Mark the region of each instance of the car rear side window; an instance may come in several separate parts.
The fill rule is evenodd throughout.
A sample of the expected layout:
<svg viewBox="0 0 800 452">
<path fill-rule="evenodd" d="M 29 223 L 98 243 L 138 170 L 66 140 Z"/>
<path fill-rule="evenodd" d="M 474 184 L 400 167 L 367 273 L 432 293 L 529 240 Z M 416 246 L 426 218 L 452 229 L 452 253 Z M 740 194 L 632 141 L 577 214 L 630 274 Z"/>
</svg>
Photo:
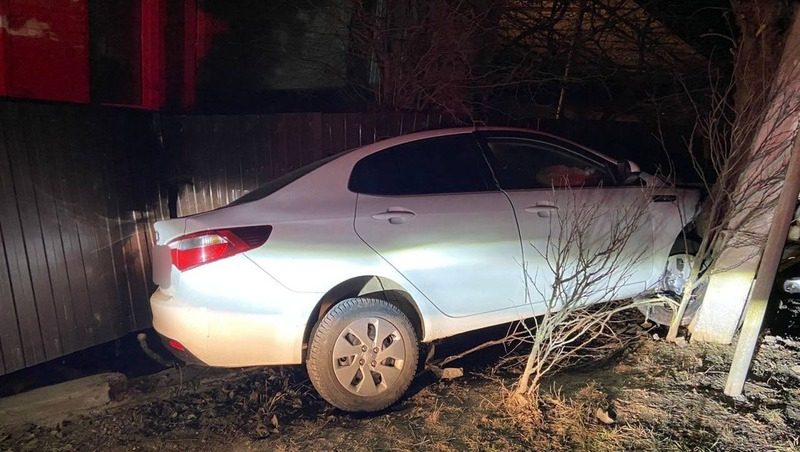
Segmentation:
<svg viewBox="0 0 800 452">
<path fill-rule="evenodd" d="M 500 187 L 507 190 L 547 188 L 586 187 L 608 186 L 613 185 L 614 181 L 608 168 L 581 155 L 551 144 L 535 140 L 513 139 L 494 139 L 488 138 L 489 160 Z"/>
<path fill-rule="evenodd" d="M 354 166 L 349 183 L 349 189 L 354 192 L 375 195 L 414 195 L 488 191 L 494 189 L 490 177 L 488 167 L 471 135 L 457 135 L 427 139 L 400 145 L 372 154 L 362 159 Z"/>
</svg>

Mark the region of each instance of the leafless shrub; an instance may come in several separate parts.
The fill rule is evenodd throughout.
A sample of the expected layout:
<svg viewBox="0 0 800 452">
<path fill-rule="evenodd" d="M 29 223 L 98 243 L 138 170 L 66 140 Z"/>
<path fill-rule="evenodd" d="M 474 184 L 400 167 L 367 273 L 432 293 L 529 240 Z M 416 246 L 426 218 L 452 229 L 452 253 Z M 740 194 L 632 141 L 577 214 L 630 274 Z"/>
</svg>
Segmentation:
<svg viewBox="0 0 800 452">
<path fill-rule="evenodd" d="M 652 299 L 626 300 L 607 302 L 619 298 L 620 291 L 631 282 L 637 267 L 643 263 L 650 244 L 636 240 L 636 232 L 647 226 L 648 207 L 653 191 L 662 187 L 656 179 L 646 186 L 627 188 L 636 193 L 625 202 L 613 205 L 603 202 L 599 189 L 578 187 L 553 189 L 553 196 L 558 198 L 558 207 L 549 218 L 550 232 L 545 245 L 528 244 L 540 266 L 525 266 L 529 299 L 536 317 L 513 323 L 505 337 L 481 344 L 465 352 L 446 358 L 437 364 L 442 366 L 456 359 L 494 345 L 503 344 L 513 351 L 528 350 L 525 354 L 509 353 L 501 361 L 500 365 L 521 369 L 521 375 L 510 397 L 511 406 L 536 406 L 540 386 L 544 378 L 569 366 L 598 360 L 624 348 L 632 337 L 621 333 L 630 327 L 630 323 L 620 319 L 619 314 L 627 310 L 652 303 Z"/>
<path fill-rule="evenodd" d="M 536 395 L 543 378 L 571 364 L 603 355 L 621 344 L 622 340 L 615 329 L 614 317 L 621 312 L 651 302 L 650 300 L 631 300 L 600 304 L 596 302 L 616 299 L 621 289 L 630 282 L 636 268 L 644 259 L 648 244 L 635 242 L 636 231 L 645 226 L 648 205 L 654 185 L 641 188 L 641 194 L 632 202 L 615 209 L 582 196 L 584 189 L 566 189 L 561 194 L 561 204 L 551 220 L 551 232 L 543 250 L 531 245 L 547 264 L 545 269 L 526 268 L 532 299 L 544 301 L 534 308 L 544 314 L 534 318 L 532 327 L 521 321 L 511 335 L 515 339 L 530 346 L 523 370 L 514 393 L 516 397 Z"/>
</svg>

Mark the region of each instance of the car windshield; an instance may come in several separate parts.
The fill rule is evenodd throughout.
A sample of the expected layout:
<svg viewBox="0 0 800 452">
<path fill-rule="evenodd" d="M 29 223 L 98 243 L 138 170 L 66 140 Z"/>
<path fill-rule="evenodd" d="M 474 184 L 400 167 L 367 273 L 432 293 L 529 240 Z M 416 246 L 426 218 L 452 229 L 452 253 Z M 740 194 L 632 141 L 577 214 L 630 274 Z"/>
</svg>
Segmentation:
<svg viewBox="0 0 800 452">
<path fill-rule="evenodd" d="M 353 150 L 353 148 L 345 151 L 335 154 L 296 169 L 269 182 L 247 193 L 230 203 L 229 206 L 239 205 L 261 199 L 277 191 L 305 175 L 327 163 Z"/>
</svg>

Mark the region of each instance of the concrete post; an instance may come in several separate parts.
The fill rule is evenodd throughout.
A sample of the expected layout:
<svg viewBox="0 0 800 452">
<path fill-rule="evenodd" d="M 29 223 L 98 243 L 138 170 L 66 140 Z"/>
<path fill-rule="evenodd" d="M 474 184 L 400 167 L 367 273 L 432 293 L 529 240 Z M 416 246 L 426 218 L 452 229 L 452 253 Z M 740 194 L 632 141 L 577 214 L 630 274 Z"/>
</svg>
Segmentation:
<svg viewBox="0 0 800 452">
<path fill-rule="evenodd" d="M 692 341 L 699 341 L 726 344 L 731 342 L 736 332 L 756 271 L 760 247 L 745 247 L 724 250 L 718 260 L 718 264 L 733 268 L 724 272 L 713 274 L 709 281 L 702 304 L 689 327 Z"/>
<path fill-rule="evenodd" d="M 800 189 L 800 140 L 795 138 L 791 159 L 788 167 L 784 185 L 779 201 L 758 271 L 757 278 L 752 290 L 747 307 L 741 332 L 737 341 L 736 349 L 724 392 L 727 396 L 741 396 L 743 387 L 760 331 L 772 287 L 792 218 Z"/>
</svg>

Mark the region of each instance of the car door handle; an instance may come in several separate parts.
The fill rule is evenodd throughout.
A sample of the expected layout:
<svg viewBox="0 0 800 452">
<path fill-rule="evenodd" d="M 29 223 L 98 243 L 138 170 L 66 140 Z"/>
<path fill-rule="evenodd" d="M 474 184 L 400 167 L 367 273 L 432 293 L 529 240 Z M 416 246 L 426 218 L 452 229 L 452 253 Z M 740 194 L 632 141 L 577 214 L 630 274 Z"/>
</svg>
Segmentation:
<svg viewBox="0 0 800 452">
<path fill-rule="evenodd" d="M 530 213 L 548 212 L 559 209 L 556 205 L 551 204 L 547 204 L 541 203 L 543 204 L 538 204 L 525 208 L 525 212 Z"/>
<path fill-rule="evenodd" d="M 372 215 L 373 219 L 381 221 L 387 221 L 391 224 L 401 224 L 413 218 L 416 214 L 412 211 L 407 209 L 401 208 L 390 208 L 383 212 Z"/>
<path fill-rule="evenodd" d="M 676 201 L 677 197 L 676 195 L 665 195 L 657 194 L 652 197 L 653 202 L 659 203 L 662 202 L 672 202 Z"/>
<path fill-rule="evenodd" d="M 538 204 L 524 208 L 525 212 L 530 213 L 536 213 L 540 217 L 544 218 L 549 217 L 551 212 L 557 210 L 558 206 L 548 203 L 538 203 Z"/>
</svg>

